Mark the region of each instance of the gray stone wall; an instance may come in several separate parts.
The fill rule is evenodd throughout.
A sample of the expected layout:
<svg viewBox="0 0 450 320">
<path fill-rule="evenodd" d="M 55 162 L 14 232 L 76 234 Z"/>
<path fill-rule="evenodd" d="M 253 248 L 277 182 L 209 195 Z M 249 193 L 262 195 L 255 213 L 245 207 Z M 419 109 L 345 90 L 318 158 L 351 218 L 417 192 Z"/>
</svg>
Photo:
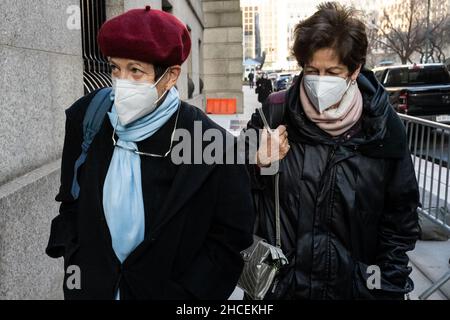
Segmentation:
<svg viewBox="0 0 450 320">
<path fill-rule="evenodd" d="M 66 12 L 67 8 L 73 4 L 74 0 L 50 1 L 39 1 L 40 5 L 31 5 L 29 1 L 1 0 L 0 5 L 0 70 L 1 74 L 0 89 L 0 118 L 2 122 L 0 129 L 0 184 L 4 183 L 56 159 L 60 156 L 64 127 L 64 110 L 83 93 L 81 47 L 80 30 L 69 30 L 66 24 L 69 16 Z"/>
<path fill-rule="evenodd" d="M 203 7 L 205 23 L 204 40 L 204 70 L 205 92 L 206 99 L 211 98 L 237 98 L 237 113 L 243 113 L 243 107 L 242 76 L 243 68 L 242 64 L 243 58 L 243 48 L 242 41 L 243 37 L 242 24 L 242 15 L 240 9 L 240 3 L 236 0 L 223 1 L 211 0 L 203 0 Z"/>
<path fill-rule="evenodd" d="M 107 20 L 119 15 L 124 12 L 124 0 L 107 0 L 106 3 L 106 14 Z"/>
<path fill-rule="evenodd" d="M 62 297 L 62 286 L 61 279 L 63 270 L 60 261 L 49 259 L 44 252 L 48 238 L 51 220 L 58 212 L 54 199 L 59 186 L 58 161 L 62 149 L 65 119 L 64 110 L 83 94 L 81 46 L 81 30 L 69 30 L 67 23 L 70 15 L 66 9 L 78 2 L 71 0 L 47 1 L 31 1 L 1 0 L 0 5 L 0 149 L 0 299 L 45 299 Z"/>
<path fill-rule="evenodd" d="M 48 240 L 51 218 L 57 214 L 58 208 L 54 198 L 58 190 L 60 161 L 55 161 L 31 172 L 4 185 L 0 186 L 0 300 L 7 299 L 62 299 L 63 264 L 62 259 L 51 259 L 45 255 L 45 248 Z"/>
</svg>

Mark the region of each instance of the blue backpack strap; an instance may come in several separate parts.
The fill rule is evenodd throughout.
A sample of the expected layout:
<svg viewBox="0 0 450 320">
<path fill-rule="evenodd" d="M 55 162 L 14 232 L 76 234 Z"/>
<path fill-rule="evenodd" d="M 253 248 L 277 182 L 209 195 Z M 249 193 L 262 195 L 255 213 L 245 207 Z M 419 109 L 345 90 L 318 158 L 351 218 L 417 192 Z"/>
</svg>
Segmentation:
<svg viewBox="0 0 450 320">
<path fill-rule="evenodd" d="M 77 178 L 78 170 L 82 165 L 85 162 L 89 148 L 95 137 L 95 136 L 100 129 L 106 114 L 109 110 L 112 104 L 111 98 L 110 97 L 112 89 L 110 88 L 104 88 L 98 91 L 88 106 L 83 122 L 83 136 L 82 151 L 74 166 L 74 173 L 71 191 L 71 193 L 74 199 L 78 199 L 80 188 Z"/>
</svg>

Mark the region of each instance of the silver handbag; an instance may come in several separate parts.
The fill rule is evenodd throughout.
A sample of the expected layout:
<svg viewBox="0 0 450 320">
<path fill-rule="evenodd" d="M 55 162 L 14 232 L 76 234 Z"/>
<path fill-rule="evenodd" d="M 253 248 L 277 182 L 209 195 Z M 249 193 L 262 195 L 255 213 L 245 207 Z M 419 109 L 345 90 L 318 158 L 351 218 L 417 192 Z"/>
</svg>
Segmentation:
<svg viewBox="0 0 450 320">
<path fill-rule="evenodd" d="M 252 300 L 262 300 L 265 296 L 271 287 L 276 288 L 275 280 L 280 268 L 284 265 L 288 264 L 288 260 L 283 253 L 281 249 L 280 220 L 279 184 L 279 172 L 275 176 L 275 199 L 276 237 L 276 246 L 271 245 L 265 240 L 255 235 L 253 238 L 253 244 L 247 249 L 241 252 L 244 262 L 244 267 L 237 286 L 242 289 Z M 261 109 L 258 109 L 265 126 L 269 128 L 267 121 Z"/>
</svg>

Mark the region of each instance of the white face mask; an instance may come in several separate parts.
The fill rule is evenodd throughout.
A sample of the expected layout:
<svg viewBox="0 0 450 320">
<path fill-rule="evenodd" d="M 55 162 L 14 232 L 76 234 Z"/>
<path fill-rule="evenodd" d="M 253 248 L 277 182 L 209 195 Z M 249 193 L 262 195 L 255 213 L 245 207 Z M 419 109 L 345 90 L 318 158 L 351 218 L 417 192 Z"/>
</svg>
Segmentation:
<svg viewBox="0 0 450 320">
<path fill-rule="evenodd" d="M 309 75 L 305 75 L 304 78 L 304 87 L 308 97 L 319 113 L 323 113 L 323 111 L 340 102 L 350 86 L 351 82 L 347 84 L 347 80 L 340 77 L 334 76 L 327 76 Z"/>
<path fill-rule="evenodd" d="M 146 83 L 120 79 L 113 79 L 114 103 L 121 126 L 125 126 L 149 114 L 155 110 L 159 101 L 164 95 L 164 94 L 158 99 L 158 92 L 156 86 L 163 77 L 164 77 L 168 70 L 168 68 L 166 71 L 155 84 Z"/>
</svg>

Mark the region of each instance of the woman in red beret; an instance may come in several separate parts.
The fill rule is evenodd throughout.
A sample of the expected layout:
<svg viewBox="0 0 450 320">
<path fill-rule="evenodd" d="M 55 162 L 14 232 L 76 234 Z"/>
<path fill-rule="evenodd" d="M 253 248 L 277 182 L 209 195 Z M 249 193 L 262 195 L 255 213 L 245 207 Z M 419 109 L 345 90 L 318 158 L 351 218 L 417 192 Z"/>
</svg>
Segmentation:
<svg viewBox="0 0 450 320">
<path fill-rule="evenodd" d="M 113 82 L 110 103 L 92 142 L 86 144 L 86 129 L 93 102 L 105 89 L 91 93 L 77 101 L 66 112 L 67 118 L 62 163 L 60 191 L 55 199 L 61 203 L 59 215 L 53 220 L 47 254 L 55 258 L 63 256 L 65 269 L 64 294 L 66 299 L 227 299 L 234 290 L 243 266 L 240 252 L 251 244 L 254 218 L 249 183 L 244 165 L 174 163 L 170 154 L 178 145 L 174 138 L 179 129 L 197 139 L 203 138 L 194 135 L 194 125 L 200 124 L 203 132 L 213 128 L 225 139 L 227 132 L 207 118 L 202 111 L 180 100 L 176 86 L 182 64 L 190 54 L 191 42 L 187 28 L 173 15 L 147 7 L 129 11 L 105 23 L 99 32 L 98 42 L 103 53 L 110 60 Z"/>
</svg>

